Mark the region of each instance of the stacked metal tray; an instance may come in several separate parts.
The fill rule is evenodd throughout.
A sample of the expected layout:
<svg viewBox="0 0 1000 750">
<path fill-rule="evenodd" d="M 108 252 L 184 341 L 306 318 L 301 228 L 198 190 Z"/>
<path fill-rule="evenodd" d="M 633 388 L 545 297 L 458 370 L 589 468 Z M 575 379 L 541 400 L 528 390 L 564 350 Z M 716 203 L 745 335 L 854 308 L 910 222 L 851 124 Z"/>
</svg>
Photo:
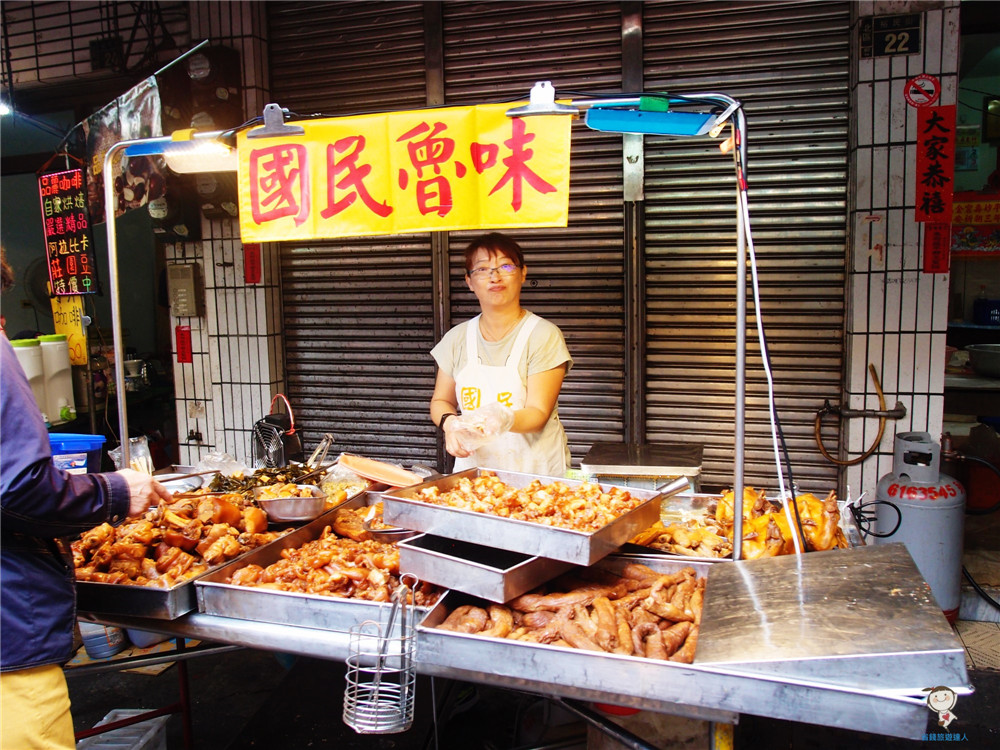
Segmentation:
<svg viewBox="0 0 1000 750">
<path fill-rule="evenodd" d="M 170 620 L 176 619 L 198 608 L 198 599 L 195 588 L 197 582 L 219 570 L 221 566 L 215 566 L 202 573 L 168 588 L 80 581 L 76 585 L 78 610 L 98 614 L 131 616 Z M 278 539 L 220 565 L 225 567 L 242 561 L 276 544 L 279 551 L 284 540 L 289 534 Z M 332 513 L 342 504 L 323 513 L 312 523 L 331 522 L 333 518 Z M 365 497 L 368 491 L 362 491 L 346 502 Z"/>
<path fill-rule="evenodd" d="M 506 602 L 554 578 L 573 567 L 572 563 L 564 562 L 427 534 L 421 534 L 399 543 L 401 571 L 415 575 L 418 579 L 501 603 Z"/>
<path fill-rule="evenodd" d="M 620 546 L 659 519 L 661 494 L 655 490 L 629 489 L 629 493 L 642 500 L 642 504 L 597 531 L 587 532 L 550 526 L 461 509 L 433 505 L 419 500 L 420 490 L 436 486 L 442 493 L 451 490 L 464 478 L 475 480 L 488 470 L 506 484 L 516 488 L 524 487 L 537 479 L 546 484 L 558 481 L 571 486 L 585 484 L 580 481 L 524 473 L 474 468 L 405 488 L 392 488 L 383 493 L 385 523 L 438 536 L 579 565 L 591 565 L 617 550 Z M 612 485 L 600 485 L 605 490 L 611 489 Z"/>
<path fill-rule="evenodd" d="M 199 612 L 207 614 L 249 621 L 344 632 L 366 620 L 381 622 L 388 607 L 387 603 L 235 585 L 228 582 L 236 570 L 251 564 L 266 567 L 279 559 L 283 550 L 298 547 L 307 542 L 319 538 L 326 526 L 332 526 L 335 514 L 340 509 L 361 507 L 373 504 L 381 499 L 376 492 L 363 492 L 304 526 L 277 540 L 197 579 L 195 585 Z M 421 616 L 428 608 L 415 607 Z"/>
</svg>

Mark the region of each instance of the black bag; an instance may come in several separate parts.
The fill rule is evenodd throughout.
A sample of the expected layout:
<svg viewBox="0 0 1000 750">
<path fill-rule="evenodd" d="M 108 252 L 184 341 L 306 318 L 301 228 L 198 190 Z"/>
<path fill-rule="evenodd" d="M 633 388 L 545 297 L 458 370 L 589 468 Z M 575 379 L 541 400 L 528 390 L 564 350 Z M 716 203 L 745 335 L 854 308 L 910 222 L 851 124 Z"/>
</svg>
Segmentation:
<svg viewBox="0 0 1000 750">
<path fill-rule="evenodd" d="M 282 394 L 277 394 L 272 399 L 269 414 L 254 423 L 252 431 L 252 460 L 255 467 L 282 468 L 294 462 L 304 462 L 304 451 L 300 433 L 296 429 L 292 409 L 286 397 Z M 274 412 L 275 403 L 279 398 L 284 401 L 286 413 Z"/>
</svg>

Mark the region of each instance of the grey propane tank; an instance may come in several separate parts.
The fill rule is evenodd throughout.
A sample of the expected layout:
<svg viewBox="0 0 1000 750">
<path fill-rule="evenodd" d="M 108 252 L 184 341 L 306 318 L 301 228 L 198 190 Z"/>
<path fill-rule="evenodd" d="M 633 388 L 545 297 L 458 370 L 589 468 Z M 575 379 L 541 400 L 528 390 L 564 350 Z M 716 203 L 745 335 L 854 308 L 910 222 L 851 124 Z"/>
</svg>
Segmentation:
<svg viewBox="0 0 1000 750">
<path fill-rule="evenodd" d="M 940 472 L 940 447 L 927 432 L 899 433 L 895 438 L 893 472 L 881 478 L 877 486 L 877 529 L 880 542 L 900 542 L 904 543 L 949 622 L 955 622 L 960 604 L 964 522 L 966 494 L 961 482 Z M 890 503 L 898 508 L 898 528 L 893 532 L 897 522 L 897 513 L 882 503 Z"/>
</svg>

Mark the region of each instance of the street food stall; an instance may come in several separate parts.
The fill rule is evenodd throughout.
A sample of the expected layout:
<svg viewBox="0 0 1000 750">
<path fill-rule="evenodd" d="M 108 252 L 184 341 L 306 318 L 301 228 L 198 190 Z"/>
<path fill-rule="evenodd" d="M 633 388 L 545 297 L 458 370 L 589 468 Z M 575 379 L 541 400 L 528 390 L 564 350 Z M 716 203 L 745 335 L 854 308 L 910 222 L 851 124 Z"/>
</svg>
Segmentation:
<svg viewBox="0 0 1000 750">
<path fill-rule="evenodd" d="M 614 132 L 714 138 L 729 132 L 720 149 L 734 158 L 737 188 L 736 392 L 732 490 L 717 497 L 653 489 L 479 468 L 390 486 L 371 478 L 364 487 L 318 509 L 319 516 L 260 524 L 258 497 L 207 486 L 184 497 L 179 506 L 151 511 L 148 545 L 168 531 L 180 551 L 166 560 L 134 559 L 130 581 L 114 577 L 128 566 L 104 569 L 88 554 L 108 543 L 101 537 L 79 546 L 79 606 L 86 620 L 227 644 L 346 661 L 345 721 L 362 732 L 403 731 L 412 707 L 413 673 L 488 683 L 554 696 L 598 701 L 732 725 L 744 713 L 916 739 L 927 731 L 926 689 L 946 685 L 959 695 L 971 693 L 962 646 L 902 544 L 866 545 L 845 502 L 793 495 L 782 471 L 772 388 L 769 393 L 779 493 L 772 499 L 743 486 L 746 261 L 757 284 L 744 175 L 747 141 L 741 104 L 724 94 L 615 96 L 606 100 L 559 102 L 547 81 L 533 87 L 528 104 L 499 111 L 501 117 L 544 122 L 531 135 L 568 144 L 568 115 L 584 115 L 587 127 Z M 265 223 L 244 187 L 252 159 L 231 153 L 232 132 L 119 143 L 105 156 L 181 152 L 206 142 L 218 151 L 214 169 L 240 169 L 242 215 Z M 271 104 L 258 125 L 236 135 L 239 153 L 261 143 L 320 132 L 332 139 L 337 123 L 286 123 L 281 107 Z M 702 541 L 684 552 L 634 544 L 653 526 L 676 526 L 680 517 Z M 300 209 L 282 216 L 281 233 L 326 231 Z M 115 342 L 120 347 L 114 222 L 108 222 Z M 506 226 L 497 216 L 477 216 L 458 226 Z M 261 229 L 244 227 L 244 241 L 271 240 Z M 404 214 L 384 232 L 412 230 Z M 119 390 L 119 415 L 124 433 L 128 408 Z M 498 112 L 479 109 L 474 115 L 487 120 Z M 562 517 L 568 507 L 589 512 Z M 289 153 L 304 160 L 307 147 Z M 303 486 L 291 475 L 282 483 Z M 680 476 L 697 474 L 687 464 Z"/>
</svg>

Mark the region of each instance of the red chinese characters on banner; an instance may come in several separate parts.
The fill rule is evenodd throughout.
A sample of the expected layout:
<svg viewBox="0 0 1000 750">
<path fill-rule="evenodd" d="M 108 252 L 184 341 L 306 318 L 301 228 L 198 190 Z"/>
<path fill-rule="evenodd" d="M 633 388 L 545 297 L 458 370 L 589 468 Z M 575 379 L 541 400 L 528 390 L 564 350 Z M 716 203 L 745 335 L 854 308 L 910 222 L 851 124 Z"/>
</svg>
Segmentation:
<svg viewBox="0 0 1000 750">
<path fill-rule="evenodd" d="M 924 228 L 923 273 L 948 273 L 950 264 L 951 225 L 945 222 L 926 222 Z"/>
<path fill-rule="evenodd" d="M 41 175 L 38 180 L 49 276 L 52 295 L 73 295 L 97 292 L 96 274 L 83 168 L 78 168 L 60 172 Z"/>
<path fill-rule="evenodd" d="M 922 107 L 915 109 L 918 123 L 916 166 L 916 188 L 915 219 L 919 222 L 951 222 L 952 214 L 956 107 L 950 106 Z"/>
<path fill-rule="evenodd" d="M 304 146 L 292 144 L 280 144 L 276 146 L 255 149 L 250 159 L 250 179 L 253 187 L 251 204 L 255 223 L 264 223 L 281 217 L 294 216 L 296 225 L 303 223 L 308 217 L 311 206 L 308 151 Z"/>
<path fill-rule="evenodd" d="M 175 350 L 178 363 L 193 363 L 192 335 L 190 325 L 179 325 L 175 327 Z"/>
<path fill-rule="evenodd" d="M 273 142 L 244 139 L 239 143 L 241 203 L 247 208 L 241 220 L 241 235 L 245 242 L 520 226 L 565 226 L 568 213 L 569 155 L 569 122 L 564 118 L 508 118 L 505 105 L 485 105 L 310 121 L 304 124 L 304 134 Z"/>
</svg>

